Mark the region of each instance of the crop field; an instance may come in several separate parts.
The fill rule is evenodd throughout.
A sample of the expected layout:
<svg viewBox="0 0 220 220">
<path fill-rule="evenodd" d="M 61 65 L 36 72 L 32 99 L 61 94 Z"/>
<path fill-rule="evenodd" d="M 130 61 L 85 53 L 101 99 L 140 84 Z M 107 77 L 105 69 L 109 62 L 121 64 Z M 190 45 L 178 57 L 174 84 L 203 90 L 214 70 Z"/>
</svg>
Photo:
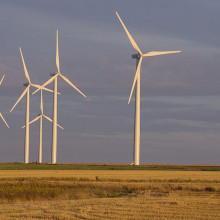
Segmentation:
<svg viewBox="0 0 220 220">
<path fill-rule="evenodd" d="M 117 169 L 113 170 L 109 169 L 81 169 L 52 169 L 45 170 L 43 169 L 19 169 L 15 170 L 9 169 L 6 170 L 0 169 L 0 219 L 106 219 L 220 219 L 220 171 L 172 170 L 137 170 Z"/>
</svg>

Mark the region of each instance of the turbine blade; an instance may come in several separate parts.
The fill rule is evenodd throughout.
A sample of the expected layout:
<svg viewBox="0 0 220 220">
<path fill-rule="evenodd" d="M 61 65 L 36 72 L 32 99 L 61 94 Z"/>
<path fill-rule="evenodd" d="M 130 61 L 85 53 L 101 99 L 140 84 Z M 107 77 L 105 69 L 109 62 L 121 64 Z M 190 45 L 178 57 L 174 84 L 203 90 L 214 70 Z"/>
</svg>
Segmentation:
<svg viewBox="0 0 220 220">
<path fill-rule="evenodd" d="M 52 119 L 51 120 L 48 116 L 44 115 L 42 116 L 45 117 L 48 121 L 53 122 Z M 56 125 L 63 130 L 64 128 L 58 124 Z"/>
<path fill-rule="evenodd" d="M 45 115 L 42 116 L 48 120 L 48 121 L 53 122 L 52 119 Z"/>
<path fill-rule="evenodd" d="M 58 40 L 58 30 L 57 28 L 56 39 L 56 62 L 57 72 L 60 73 L 59 57 L 59 53 Z"/>
<path fill-rule="evenodd" d="M 143 55 L 144 57 L 151 56 L 155 56 L 168 54 L 179 53 L 182 51 L 152 51 Z"/>
<path fill-rule="evenodd" d="M 141 65 L 143 59 L 141 56 L 137 67 L 137 68 L 133 83 L 129 98 L 128 103 L 129 105 L 133 92 L 137 79 L 137 78 L 140 73 Z"/>
<path fill-rule="evenodd" d="M 63 130 L 64 128 L 58 124 L 56 125 Z"/>
<path fill-rule="evenodd" d="M 21 48 L 19 48 L 20 50 L 20 52 L 23 64 L 24 72 L 27 79 L 29 83 L 31 83 L 30 79 L 26 66 L 23 56 Z"/>
<path fill-rule="evenodd" d="M 41 119 L 39 118 L 43 116 L 41 115 L 38 116 L 30 122 L 28 123 L 31 124 L 38 120 L 39 119 Z"/>
<path fill-rule="evenodd" d="M 121 19 L 118 13 L 116 11 L 116 14 L 124 29 L 133 47 L 138 53 L 142 54 L 141 50 L 139 48 L 134 40 L 127 29 L 125 25 Z"/>
<path fill-rule="evenodd" d="M 41 114 L 43 114 L 43 91 L 41 89 L 41 105 L 40 103 Z"/>
<path fill-rule="evenodd" d="M 38 89 L 47 91 L 53 93 L 53 90 L 47 88 L 36 84 L 31 84 L 32 87 L 38 88 Z"/>
<path fill-rule="evenodd" d="M 61 74 L 58 75 L 71 86 L 82 95 L 85 97 L 87 96 L 77 88 L 72 82 Z"/>
<path fill-rule="evenodd" d="M 35 118 L 30 122 L 29 121 L 29 125 L 33 123 L 39 119 L 39 118 L 43 116 L 41 115 L 40 115 Z M 25 126 L 25 125 L 21 127 L 22 128 L 26 127 Z"/>
<path fill-rule="evenodd" d="M 44 87 L 51 83 L 55 78 L 56 76 L 57 78 L 57 74 L 52 77 L 41 86 L 42 87 Z M 40 88 L 39 88 L 36 90 L 31 94 L 34 94 L 40 90 Z"/>
<path fill-rule="evenodd" d="M 28 86 L 23 92 L 14 105 L 11 109 L 10 112 L 12 112 L 15 107 L 25 95 L 26 94 L 28 89 L 29 89 L 30 86 Z"/>
<path fill-rule="evenodd" d="M 0 115 L 0 116 L 8 128 L 9 128 L 9 126 L 3 116 L 1 112 Z"/>
<path fill-rule="evenodd" d="M 1 79 L 0 84 L 1 85 L 3 80 L 5 76 L 5 74 L 4 74 Z"/>
</svg>

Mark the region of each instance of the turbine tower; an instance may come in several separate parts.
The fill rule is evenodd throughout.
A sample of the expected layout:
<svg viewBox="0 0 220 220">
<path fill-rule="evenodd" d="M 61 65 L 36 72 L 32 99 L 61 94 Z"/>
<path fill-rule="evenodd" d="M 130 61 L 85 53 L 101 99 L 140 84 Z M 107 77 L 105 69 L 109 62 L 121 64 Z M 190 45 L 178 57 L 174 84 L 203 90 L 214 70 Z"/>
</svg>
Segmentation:
<svg viewBox="0 0 220 220">
<path fill-rule="evenodd" d="M 54 81 L 54 86 L 53 109 L 53 121 L 52 140 L 52 164 L 56 164 L 57 156 L 57 80 L 59 76 L 61 78 L 66 82 L 78 92 L 85 97 L 87 96 L 79 90 L 70 80 L 63 75 L 62 75 L 60 71 L 59 59 L 59 55 L 58 38 L 58 31 L 57 29 L 56 38 L 56 62 L 57 72 L 55 73 L 50 74 L 52 77 L 46 82 L 42 85 L 44 87 Z M 38 89 L 31 94 L 34 94 L 40 89 Z"/>
<path fill-rule="evenodd" d="M 0 116 L 7 127 L 9 128 L 9 126 L 3 116 L 1 112 L 0 111 Z M 3 80 L 5 76 L 5 74 L 4 74 L 1 79 L 0 84 L 1 85 Z"/>
<path fill-rule="evenodd" d="M 29 116 L 30 98 L 30 88 L 31 86 L 39 89 L 43 89 L 47 91 L 53 92 L 52 90 L 48 89 L 36 84 L 31 83 L 31 82 L 26 66 L 23 56 L 21 48 L 19 48 L 23 64 L 24 71 L 26 78 L 28 81 L 28 83 L 25 83 L 23 84 L 26 88 L 18 99 L 14 105 L 11 109 L 10 112 L 14 111 L 13 110 L 23 97 L 26 95 L 26 122 L 25 129 L 26 127 L 25 134 L 25 144 L 24 149 L 25 147 L 24 154 L 24 163 L 29 163 Z"/>
<path fill-rule="evenodd" d="M 160 55 L 176 53 L 180 53 L 182 51 L 152 51 L 145 54 L 143 54 L 134 40 L 128 31 L 125 25 L 121 19 L 118 13 L 116 11 L 116 14 L 124 29 L 133 47 L 137 52 L 137 54 L 133 54 L 131 58 L 136 59 L 136 72 L 132 86 L 128 102 L 129 105 L 133 92 L 135 85 L 136 87 L 135 107 L 135 114 L 134 133 L 134 156 L 133 154 L 134 160 L 134 165 L 139 165 L 140 163 L 140 76 L 141 64 L 144 57 L 156 56 Z"/>
<path fill-rule="evenodd" d="M 41 88 L 40 92 L 41 90 L 41 100 L 40 104 L 41 114 L 40 114 L 29 123 L 29 125 L 35 122 L 35 121 L 40 120 L 39 135 L 39 153 L 38 162 L 41 163 L 42 163 L 42 124 L 43 118 L 47 119 L 48 121 L 53 122 L 52 119 L 45 115 L 43 109 L 43 92 Z M 61 127 L 58 123 L 57 126 L 61 128 L 62 129 L 64 128 L 62 127 Z M 24 125 L 22 128 L 23 128 L 26 126 Z"/>
</svg>

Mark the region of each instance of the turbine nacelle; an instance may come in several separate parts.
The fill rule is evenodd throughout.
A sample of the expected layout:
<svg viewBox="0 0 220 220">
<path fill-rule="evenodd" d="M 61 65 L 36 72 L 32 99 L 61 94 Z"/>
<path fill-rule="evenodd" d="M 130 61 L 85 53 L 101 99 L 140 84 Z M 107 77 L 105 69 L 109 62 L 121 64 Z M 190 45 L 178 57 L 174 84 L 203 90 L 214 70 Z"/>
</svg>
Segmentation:
<svg viewBox="0 0 220 220">
<path fill-rule="evenodd" d="M 52 73 L 48 74 L 51 76 L 55 76 L 57 73 L 50 72 Z"/>
<path fill-rule="evenodd" d="M 27 87 L 31 84 L 27 83 L 23 83 L 24 88 L 25 87 Z"/>
<path fill-rule="evenodd" d="M 141 55 L 139 54 L 133 54 L 132 57 L 132 59 L 140 59 Z"/>
</svg>

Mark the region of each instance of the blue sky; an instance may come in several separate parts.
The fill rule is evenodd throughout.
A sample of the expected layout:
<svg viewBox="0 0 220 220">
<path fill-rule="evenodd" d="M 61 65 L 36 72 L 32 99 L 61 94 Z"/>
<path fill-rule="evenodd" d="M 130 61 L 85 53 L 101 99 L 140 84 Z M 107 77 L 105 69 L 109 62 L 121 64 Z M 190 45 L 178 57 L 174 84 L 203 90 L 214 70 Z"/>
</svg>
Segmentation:
<svg viewBox="0 0 220 220">
<path fill-rule="evenodd" d="M 0 122 L 0 162 L 13 161 L 23 161 L 24 147 L 24 130 L 19 128 L 25 123 L 25 100 L 19 103 L 13 112 L 9 113 L 11 108 L 24 89 L 23 85 L 26 81 L 18 48 L 21 46 L 26 63 L 32 82 L 41 84 L 50 78 L 49 73 L 56 71 L 55 60 L 55 39 L 56 29 L 59 29 L 60 66 L 61 72 L 83 91 L 88 96 L 85 100 L 63 81 L 58 80 L 58 89 L 62 94 L 58 99 L 58 122 L 64 127 L 64 131 L 58 131 L 58 162 L 69 162 L 128 163 L 132 162 L 134 98 L 129 106 L 127 102 L 135 72 L 135 61 L 131 59 L 131 55 L 135 52 L 126 36 L 122 27 L 115 14 L 116 9 L 140 48 L 145 53 L 152 50 L 183 50 L 181 54 L 168 55 L 148 58 L 143 61 L 141 75 L 141 163 L 182 163 L 219 164 L 220 150 L 220 89 L 219 85 L 220 77 L 219 71 L 220 67 L 220 31 L 218 23 L 220 19 L 220 2 L 216 0 L 173 1 L 169 0 L 140 1 L 107 1 L 99 0 L 87 1 L 83 0 L 71 1 L 40 0 L 36 1 L 8 1 L 0 0 L 0 74 L 6 76 L 0 88 L 0 95 L 1 111 L 10 125 L 9 130 Z M 51 124 L 45 120 L 44 125 L 43 162 L 51 162 Z M 36 161 L 38 157 L 38 122 L 30 127 L 30 161 Z M 39 113 L 40 95 L 31 96 L 31 120 Z M 45 92 L 44 97 L 45 114 L 52 116 L 52 95 Z"/>
</svg>

